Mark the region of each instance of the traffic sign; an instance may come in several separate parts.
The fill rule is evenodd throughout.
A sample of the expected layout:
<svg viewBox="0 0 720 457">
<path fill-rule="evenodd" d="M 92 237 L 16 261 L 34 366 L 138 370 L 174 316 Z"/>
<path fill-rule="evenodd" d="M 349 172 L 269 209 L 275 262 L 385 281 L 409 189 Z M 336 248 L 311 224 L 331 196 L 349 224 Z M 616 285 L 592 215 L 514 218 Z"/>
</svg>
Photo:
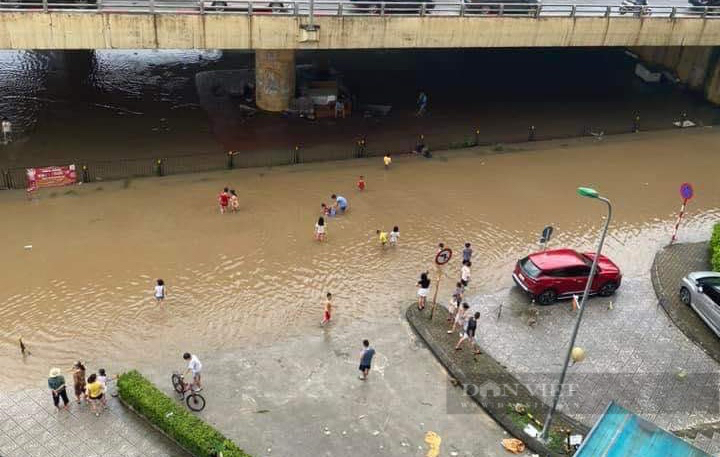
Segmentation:
<svg viewBox="0 0 720 457">
<path fill-rule="evenodd" d="M 436 256 L 435 261 L 437 265 L 443 265 L 447 263 L 451 259 L 452 255 L 452 250 L 449 248 L 444 248 L 438 252 Z"/>
<path fill-rule="evenodd" d="M 693 198 L 694 194 L 694 192 L 693 188 L 691 184 L 686 182 L 681 185 L 680 189 L 680 193 L 683 199 L 686 200 Z"/>
<path fill-rule="evenodd" d="M 551 226 L 547 226 L 543 229 L 540 242 L 542 243 L 546 243 L 550 241 L 553 231 L 553 227 Z"/>
</svg>

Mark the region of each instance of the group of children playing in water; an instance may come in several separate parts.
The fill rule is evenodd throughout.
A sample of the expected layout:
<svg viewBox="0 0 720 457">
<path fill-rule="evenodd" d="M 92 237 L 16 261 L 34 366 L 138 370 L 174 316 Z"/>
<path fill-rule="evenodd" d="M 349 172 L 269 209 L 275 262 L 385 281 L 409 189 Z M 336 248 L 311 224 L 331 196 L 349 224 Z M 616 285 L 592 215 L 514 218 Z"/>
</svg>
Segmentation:
<svg viewBox="0 0 720 457">
<path fill-rule="evenodd" d="M 227 187 L 225 187 L 222 192 L 218 196 L 218 201 L 220 208 L 220 213 L 224 214 L 229 211 L 233 212 L 237 212 L 239 208 L 239 200 L 236 191 Z"/>
</svg>

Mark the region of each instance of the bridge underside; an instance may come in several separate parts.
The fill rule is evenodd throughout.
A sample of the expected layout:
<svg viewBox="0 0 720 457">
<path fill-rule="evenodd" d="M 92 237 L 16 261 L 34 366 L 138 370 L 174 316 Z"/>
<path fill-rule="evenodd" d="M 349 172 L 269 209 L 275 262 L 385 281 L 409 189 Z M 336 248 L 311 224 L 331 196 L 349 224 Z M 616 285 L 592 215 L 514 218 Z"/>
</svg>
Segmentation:
<svg viewBox="0 0 720 457">
<path fill-rule="evenodd" d="M 550 47 L 641 46 L 705 46 L 720 45 L 720 20 L 709 17 L 674 18 L 664 17 L 631 18 L 625 17 L 475 17 L 321 16 L 316 18 L 318 33 L 307 33 L 307 16 L 227 14 L 135 14 L 88 12 L 18 12 L 0 12 L 0 49 L 273 49 L 328 49 Z"/>
</svg>

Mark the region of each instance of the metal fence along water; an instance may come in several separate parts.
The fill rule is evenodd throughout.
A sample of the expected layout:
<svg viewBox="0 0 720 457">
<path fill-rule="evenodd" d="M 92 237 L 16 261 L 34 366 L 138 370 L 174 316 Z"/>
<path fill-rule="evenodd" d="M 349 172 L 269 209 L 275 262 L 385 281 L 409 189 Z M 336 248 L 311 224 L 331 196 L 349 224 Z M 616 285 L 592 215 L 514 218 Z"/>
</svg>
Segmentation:
<svg viewBox="0 0 720 457">
<path fill-rule="evenodd" d="M 82 13 L 107 13 L 126 14 L 131 13 L 225 15 L 230 14 L 251 15 L 306 16 L 410 16 L 449 17 L 456 16 L 486 18 L 502 16 L 531 17 L 618 17 L 639 18 L 656 17 L 679 18 L 703 18 L 714 19 L 720 17 L 720 6 L 677 6 L 620 4 L 579 4 L 545 3 L 534 0 L 522 2 L 478 2 L 473 0 L 432 2 L 362 0 L 351 1 L 263 0 L 83 0 L 73 1 L 37 0 L 0 1 L 0 11 L 25 12 L 52 11 Z"/>
</svg>

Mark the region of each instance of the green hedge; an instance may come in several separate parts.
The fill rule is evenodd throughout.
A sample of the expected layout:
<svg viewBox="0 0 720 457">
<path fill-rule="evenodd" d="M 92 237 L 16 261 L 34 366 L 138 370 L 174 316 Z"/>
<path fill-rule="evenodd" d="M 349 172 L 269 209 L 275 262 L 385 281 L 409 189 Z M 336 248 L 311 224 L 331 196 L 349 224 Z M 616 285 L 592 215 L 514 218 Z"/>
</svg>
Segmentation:
<svg viewBox="0 0 720 457">
<path fill-rule="evenodd" d="M 217 450 L 222 450 L 224 457 L 250 457 L 214 428 L 194 415 L 181 403 L 167 396 L 135 369 L 119 376 L 117 385 L 120 398 L 137 412 L 174 439 L 192 454 L 197 457 L 212 457 Z"/>
<path fill-rule="evenodd" d="M 713 228 L 713 230 L 710 242 L 711 254 L 711 261 L 712 267 L 714 271 L 720 272 L 720 223 L 717 223 Z"/>
</svg>

